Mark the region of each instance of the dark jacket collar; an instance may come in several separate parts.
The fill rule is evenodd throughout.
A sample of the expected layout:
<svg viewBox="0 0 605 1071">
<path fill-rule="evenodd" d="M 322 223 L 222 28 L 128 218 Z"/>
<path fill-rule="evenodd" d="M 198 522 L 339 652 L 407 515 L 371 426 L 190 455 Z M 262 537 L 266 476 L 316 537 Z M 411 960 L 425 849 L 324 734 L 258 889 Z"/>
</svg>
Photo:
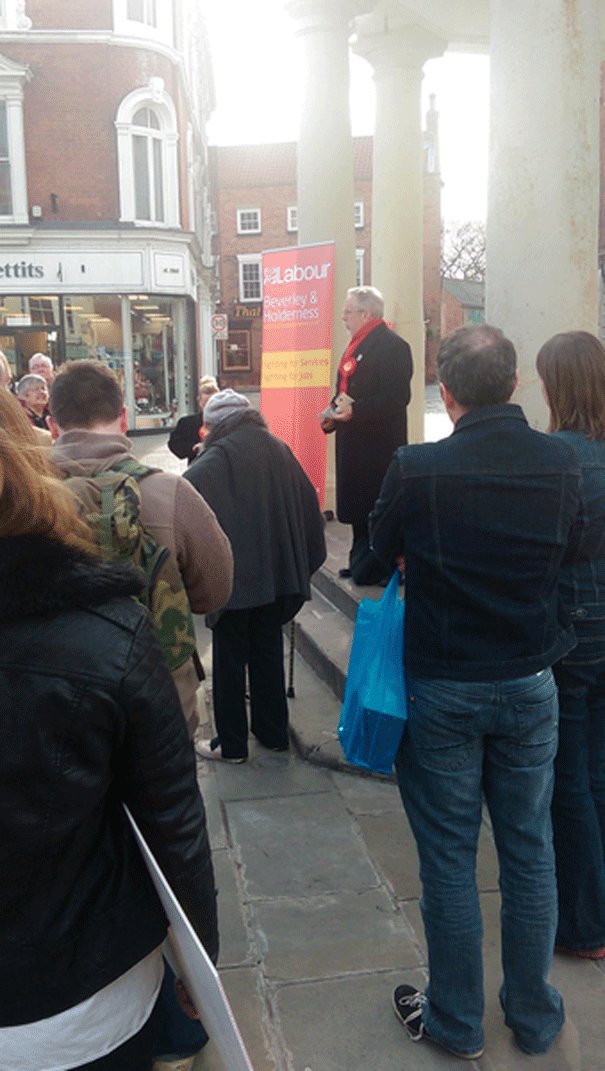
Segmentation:
<svg viewBox="0 0 605 1071">
<path fill-rule="evenodd" d="M 142 575 L 128 565 L 104 563 L 83 553 L 68 548 L 59 542 L 38 535 L 0 538 L 0 621 L 12 621 L 36 615 L 53 615 L 77 607 L 94 606 L 116 597 L 138 594 L 144 585 Z"/>
<path fill-rule="evenodd" d="M 494 405 L 477 407 L 471 410 L 458 419 L 451 434 L 455 434 L 472 426 L 490 421 L 506 419 L 520 420 L 527 424 L 527 421 L 522 409 L 519 405 L 512 403 L 505 403 Z"/>
</svg>

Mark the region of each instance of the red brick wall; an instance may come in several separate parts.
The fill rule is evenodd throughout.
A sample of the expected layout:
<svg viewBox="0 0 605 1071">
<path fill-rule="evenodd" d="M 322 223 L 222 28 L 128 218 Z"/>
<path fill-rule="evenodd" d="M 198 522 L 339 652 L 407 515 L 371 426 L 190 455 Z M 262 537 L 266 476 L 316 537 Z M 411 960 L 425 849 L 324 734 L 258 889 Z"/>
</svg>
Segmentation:
<svg viewBox="0 0 605 1071">
<path fill-rule="evenodd" d="M 223 374 L 223 386 L 251 387 L 260 384 L 262 337 L 262 318 L 233 318 L 234 306 L 239 305 L 239 289 L 238 254 L 260 253 L 265 250 L 297 244 L 297 232 L 288 232 L 286 228 L 286 206 L 296 204 L 296 185 L 283 185 L 279 186 L 228 188 L 218 192 L 218 247 L 220 251 L 220 279 L 222 303 L 221 308 L 230 315 L 230 329 L 251 331 L 251 371 L 228 371 Z M 237 208 L 261 208 L 261 234 L 237 235 Z"/>
<path fill-rule="evenodd" d="M 113 19 L 112 0 L 27 0 L 26 11 L 27 15 L 32 21 L 32 29 L 72 29 L 111 30 L 113 25 Z"/>
<path fill-rule="evenodd" d="M 364 226 L 355 230 L 355 248 L 364 250 L 364 285 L 372 285 L 371 271 L 372 267 L 371 260 L 371 232 L 372 210 L 372 185 L 369 179 L 354 181 L 354 201 L 363 201 L 364 207 Z M 355 285 L 354 278 L 350 285 Z"/>
<path fill-rule="evenodd" d="M 27 178 L 29 203 L 42 205 L 45 219 L 73 222 L 94 221 L 118 221 L 119 215 L 116 116 L 120 102 L 131 90 L 147 85 L 153 74 L 161 77 L 179 112 L 180 106 L 180 89 L 177 77 L 168 59 L 151 51 L 98 44 L 66 43 L 32 44 L 5 42 L 2 48 L 3 54 L 14 61 L 29 65 L 33 78 L 25 87 L 24 113 Z M 181 176 L 185 173 L 185 130 L 180 130 Z M 57 194 L 58 214 L 52 215 L 50 206 L 50 193 Z"/>
<path fill-rule="evenodd" d="M 441 335 L 444 337 L 464 325 L 464 309 L 458 300 L 444 286 L 443 291 L 441 326 Z"/>
</svg>

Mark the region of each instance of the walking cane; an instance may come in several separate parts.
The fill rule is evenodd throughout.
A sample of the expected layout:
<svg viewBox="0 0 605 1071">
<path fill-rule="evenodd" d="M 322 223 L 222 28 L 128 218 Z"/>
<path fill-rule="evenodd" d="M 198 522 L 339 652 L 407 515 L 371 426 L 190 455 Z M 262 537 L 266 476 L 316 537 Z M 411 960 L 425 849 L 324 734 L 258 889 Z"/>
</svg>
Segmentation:
<svg viewBox="0 0 605 1071">
<path fill-rule="evenodd" d="M 288 679 L 287 698 L 295 698 L 294 681 L 294 657 L 295 635 L 295 623 L 293 618 L 290 624 L 290 639 L 289 662 Z"/>
</svg>

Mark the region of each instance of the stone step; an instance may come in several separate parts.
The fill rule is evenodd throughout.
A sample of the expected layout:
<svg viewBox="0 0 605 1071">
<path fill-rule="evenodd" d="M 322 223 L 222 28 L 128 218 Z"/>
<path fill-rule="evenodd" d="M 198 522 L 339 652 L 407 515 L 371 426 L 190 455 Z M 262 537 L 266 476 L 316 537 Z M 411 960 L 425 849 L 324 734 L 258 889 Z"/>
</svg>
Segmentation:
<svg viewBox="0 0 605 1071">
<path fill-rule="evenodd" d="M 342 701 L 344 690 L 353 631 L 353 623 L 348 615 L 340 610 L 314 586 L 312 590 L 312 599 L 305 604 L 295 619 L 295 648 L 322 681 L 326 683 L 338 700 Z"/>
<path fill-rule="evenodd" d="M 314 576 L 311 600 L 299 611 L 294 624 L 295 653 L 293 667 L 294 696 L 289 698 L 290 728 L 298 753 L 310 762 L 372 778 L 390 780 L 384 774 L 372 773 L 346 763 L 337 735 L 354 627 L 354 617 L 361 597 L 380 598 L 384 590 L 364 588 L 362 593 L 353 586 L 336 596 L 341 604 L 342 609 L 334 605 L 319 589 L 319 584 L 334 595 L 335 590 L 343 588 L 347 581 L 337 581 L 330 585 L 330 578 Z M 286 627 L 286 652 L 291 633 Z M 286 667 L 291 664 L 287 652 Z"/>
<path fill-rule="evenodd" d="M 371 586 L 359 588 L 349 580 L 339 578 L 329 569 L 323 567 L 313 577 L 311 601 L 305 604 L 295 619 L 295 647 L 316 673 L 331 689 L 340 701 L 343 697 L 355 619 L 360 601 L 364 598 L 380 599 L 384 593 L 384 588 Z"/>
</svg>

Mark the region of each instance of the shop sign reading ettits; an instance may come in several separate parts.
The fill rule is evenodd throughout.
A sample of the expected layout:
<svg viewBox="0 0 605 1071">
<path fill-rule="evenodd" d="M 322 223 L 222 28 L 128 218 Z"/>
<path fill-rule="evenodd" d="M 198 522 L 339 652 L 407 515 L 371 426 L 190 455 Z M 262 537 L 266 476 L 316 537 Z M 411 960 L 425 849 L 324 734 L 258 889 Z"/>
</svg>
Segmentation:
<svg viewBox="0 0 605 1071">
<path fill-rule="evenodd" d="M 271 431 L 288 444 L 316 488 L 322 507 L 324 502 L 326 469 L 326 438 L 319 425 L 318 415 L 327 405 L 330 393 L 330 373 L 334 288 L 334 243 L 319 244 L 263 252 L 263 332 L 260 407 Z"/>
</svg>

